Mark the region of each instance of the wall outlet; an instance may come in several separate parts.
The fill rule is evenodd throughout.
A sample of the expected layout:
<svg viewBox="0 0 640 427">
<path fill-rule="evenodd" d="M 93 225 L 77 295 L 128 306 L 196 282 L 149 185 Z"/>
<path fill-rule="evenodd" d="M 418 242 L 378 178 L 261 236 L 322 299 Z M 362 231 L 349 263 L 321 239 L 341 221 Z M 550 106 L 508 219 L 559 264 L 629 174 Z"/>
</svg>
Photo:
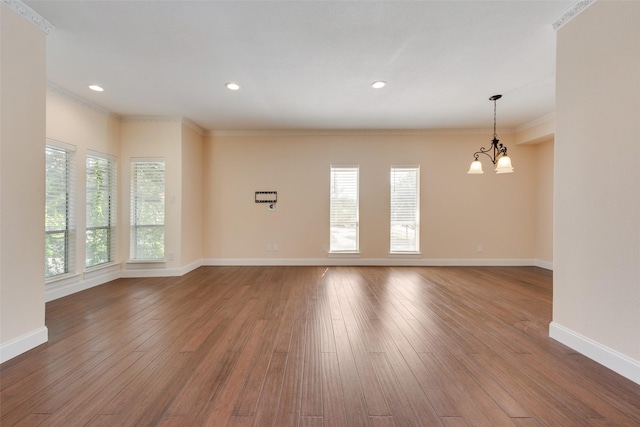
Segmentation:
<svg viewBox="0 0 640 427">
<path fill-rule="evenodd" d="M 169 253 L 169 261 L 173 261 L 174 259 L 174 253 Z"/>
<path fill-rule="evenodd" d="M 478 244 L 477 247 L 477 251 L 478 253 L 482 253 L 483 251 L 483 246 L 482 244 Z"/>
<path fill-rule="evenodd" d="M 273 243 L 273 251 L 276 252 L 278 251 L 279 247 L 277 243 Z"/>
<path fill-rule="evenodd" d="M 267 252 L 271 252 L 273 251 L 272 246 L 269 242 L 267 245 L 266 243 L 266 250 Z"/>
<path fill-rule="evenodd" d="M 321 251 L 323 252 L 327 252 L 328 250 L 328 248 L 326 244 L 322 244 L 321 247 Z"/>
</svg>

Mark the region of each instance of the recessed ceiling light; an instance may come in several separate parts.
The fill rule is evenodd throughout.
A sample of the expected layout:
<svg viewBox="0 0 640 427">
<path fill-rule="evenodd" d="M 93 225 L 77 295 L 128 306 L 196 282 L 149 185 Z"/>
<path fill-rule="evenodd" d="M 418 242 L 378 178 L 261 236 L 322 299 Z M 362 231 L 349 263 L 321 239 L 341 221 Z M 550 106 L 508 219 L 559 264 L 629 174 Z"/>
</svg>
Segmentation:
<svg viewBox="0 0 640 427">
<path fill-rule="evenodd" d="M 379 89 L 384 87 L 388 84 L 384 81 L 376 81 L 371 84 L 371 87 L 375 89 Z"/>
<path fill-rule="evenodd" d="M 230 90 L 239 90 L 240 88 L 239 84 L 231 82 L 228 83 L 227 82 L 225 86 Z"/>
<path fill-rule="evenodd" d="M 88 85 L 89 88 L 94 91 L 101 92 L 105 90 L 101 87 L 101 86 L 93 84 L 92 85 Z"/>
</svg>

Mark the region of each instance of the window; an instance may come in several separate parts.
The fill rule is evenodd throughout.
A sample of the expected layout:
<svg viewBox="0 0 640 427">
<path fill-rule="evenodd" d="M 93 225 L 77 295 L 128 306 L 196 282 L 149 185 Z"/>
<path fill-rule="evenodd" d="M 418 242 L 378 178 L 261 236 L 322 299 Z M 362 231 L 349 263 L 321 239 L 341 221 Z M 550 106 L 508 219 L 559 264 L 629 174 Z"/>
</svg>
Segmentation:
<svg viewBox="0 0 640 427">
<path fill-rule="evenodd" d="M 330 252 L 357 252 L 359 249 L 359 211 L 358 186 L 359 166 L 331 166 L 330 193 Z"/>
<path fill-rule="evenodd" d="M 115 192 L 116 188 L 116 162 L 112 158 L 102 155 L 87 155 L 86 164 L 86 267 L 92 267 L 114 261 L 115 250 L 116 198 Z"/>
<path fill-rule="evenodd" d="M 165 164 L 163 160 L 152 159 L 148 160 L 140 159 L 132 159 L 131 170 L 131 214 L 130 259 L 135 260 L 164 260 L 164 230 L 165 208 Z"/>
<path fill-rule="evenodd" d="M 390 177 L 390 253 L 419 252 L 419 167 L 392 167 Z"/>
<path fill-rule="evenodd" d="M 73 147 L 48 140 L 45 152 L 46 162 L 46 174 L 45 229 L 45 277 L 50 278 L 69 273 L 74 271 L 74 248 L 75 244 L 74 221 L 74 188 Z"/>
</svg>

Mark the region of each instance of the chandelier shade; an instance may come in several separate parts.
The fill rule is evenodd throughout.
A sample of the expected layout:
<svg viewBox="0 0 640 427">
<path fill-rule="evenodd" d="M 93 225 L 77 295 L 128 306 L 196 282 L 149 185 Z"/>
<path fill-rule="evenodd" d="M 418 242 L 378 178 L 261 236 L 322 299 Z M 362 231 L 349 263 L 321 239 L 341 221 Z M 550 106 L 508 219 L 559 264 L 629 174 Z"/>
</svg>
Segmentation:
<svg viewBox="0 0 640 427">
<path fill-rule="evenodd" d="M 470 168 L 469 169 L 468 174 L 483 174 L 482 163 L 478 160 L 474 160 L 471 164 Z"/>
</svg>

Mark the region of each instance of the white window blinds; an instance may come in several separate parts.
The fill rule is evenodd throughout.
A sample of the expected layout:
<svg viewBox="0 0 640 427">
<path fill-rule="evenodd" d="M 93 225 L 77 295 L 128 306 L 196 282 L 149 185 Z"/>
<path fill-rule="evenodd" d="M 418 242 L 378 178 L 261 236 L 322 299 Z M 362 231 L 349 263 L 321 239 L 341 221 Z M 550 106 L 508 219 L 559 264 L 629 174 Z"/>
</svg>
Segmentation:
<svg viewBox="0 0 640 427">
<path fill-rule="evenodd" d="M 416 252 L 419 251 L 419 167 L 392 167 L 390 177 L 390 253 Z"/>
<path fill-rule="evenodd" d="M 47 145 L 45 151 L 46 163 L 45 236 L 45 277 L 50 278 L 72 272 L 74 271 L 75 242 L 74 205 L 74 183 L 73 152 L 71 148 L 66 148 L 66 143 L 59 146 Z"/>
<path fill-rule="evenodd" d="M 131 219 L 130 256 L 132 260 L 164 260 L 164 251 L 165 200 L 165 165 L 164 160 L 142 160 L 132 159 L 131 176 Z"/>
<path fill-rule="evenodd" d="M 330 191 L 330 252 L 357 252 L 359 249 L 359 197 L 358 192 L 359 166 L 331 166 Z"/>
<path fill-rule="evenodd" d="M 86 267 L 91 267 L 111 262 L 115 259 L 115 246 L 116 238 L 115 234 L 116 218 L 116 161 L 110 157 L 97 155 L 87 155 L 86 162 Z"/>
</svg>

